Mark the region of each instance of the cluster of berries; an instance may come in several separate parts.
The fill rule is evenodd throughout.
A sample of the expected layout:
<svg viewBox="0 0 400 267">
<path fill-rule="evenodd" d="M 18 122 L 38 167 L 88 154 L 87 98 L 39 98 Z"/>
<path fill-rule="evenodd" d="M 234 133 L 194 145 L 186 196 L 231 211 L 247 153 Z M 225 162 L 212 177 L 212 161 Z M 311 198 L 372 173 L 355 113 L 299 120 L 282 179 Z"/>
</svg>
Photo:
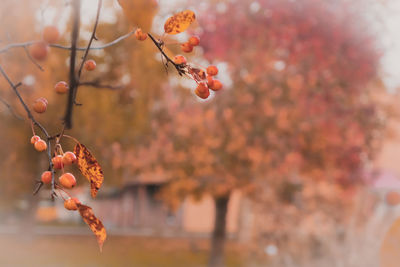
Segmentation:
<svg viewBox="0 0 400 267">
<path fill-rule="evenodd" d="M 198 46 L 200 43 L 200 38 L 197 36 L 191 36 L 188 40 L 188 41 L 182 44 L 181 45 L 181 50 L 186 53 L 188 53 L 192 52 L 194 47 Z"/>
<path fill-rule="evenodd" d="M 58 182 L 57 186 L 61 186 L 66 189 L 70 189 L 76 186 L 76 179 L 73 174 L 68 172 L 64 172 L 64 167 L 71 165 L 77 162 L 77 158 L 75 154 L 70 151 L 64 152 L 66 153 L 61 152 L 60 154 L 56 155 L 52 158 L 52 162 L 55 170 L 62 170 L 62 175 L 58 178 Z M 70 198 L 70 197 L 64 201 L 64 207 L 69 210 L 77 210 L 77 204 L 80 204 L 79 200 L 75 198 Z M 52 179 L 52 175 L 51 171 L 44 171 L 41 176 L 41 181 L 45 184 L 51 184 Z"/>
<path fill-rule="evenodd" d="M 53 26 L 47 26 L 43 29 L 42 36 L 42 40 L 34 43 L 33 44 L 29 46 L 29 51 L 30 55 L 36 60 L 41 61 L 46 60 L 49 49 L 49 44 L 51 44 L 56 43 L 59 39 L 60 35 L 58 30 L 57 27 Z"/>
</svg>

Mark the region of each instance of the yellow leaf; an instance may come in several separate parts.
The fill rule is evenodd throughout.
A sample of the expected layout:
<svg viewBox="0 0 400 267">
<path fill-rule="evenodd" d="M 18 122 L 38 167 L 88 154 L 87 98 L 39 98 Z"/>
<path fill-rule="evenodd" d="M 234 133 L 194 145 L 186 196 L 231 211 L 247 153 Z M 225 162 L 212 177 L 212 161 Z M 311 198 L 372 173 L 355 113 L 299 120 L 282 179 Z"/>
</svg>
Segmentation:
<svg viewBox="0 0 400 267">
<path fill-rule="evenodd" d="M 77 164 L 79 169 L 84 176 L 90 181 L 91 187 L 91 194 L 94 199 L 103 182 L 104 178 L 103 172 L 101 167 L 95 158 L 87 148 L 83 144 L 77 143 L 74 148 L 74 152 L 77 158 Z"/>
<path fill-rule="evenodd" d="M 97 218 L 95 216 L 92 209 L 88 206 L 80 204 L 77 204 L 79 212 L 85 222 L 86 223 L 87 223 L 89 227 L 95 235 L 100 249 L 100 251 L 102 251 L 102 247 L 107 235 L 106 231 L 101 221 Z"/>
<path fill-rule="evenodd" d="M 398 218 L 391 226 L 387 232 L 381 246 L 380 253 L 380 267 L 399 267 L 400 257 L 400 218 Z"/>
<path fill-rule="evenodd" d="M 170 34 L 177 34 L 182 32 L 186 30 L 191 24 L 195 19 L 195 15 L 193 11 L 187 10 L 180 12 L 169 18 L 167 20 L 164 25 L 165 33 Z"/>
</svg>

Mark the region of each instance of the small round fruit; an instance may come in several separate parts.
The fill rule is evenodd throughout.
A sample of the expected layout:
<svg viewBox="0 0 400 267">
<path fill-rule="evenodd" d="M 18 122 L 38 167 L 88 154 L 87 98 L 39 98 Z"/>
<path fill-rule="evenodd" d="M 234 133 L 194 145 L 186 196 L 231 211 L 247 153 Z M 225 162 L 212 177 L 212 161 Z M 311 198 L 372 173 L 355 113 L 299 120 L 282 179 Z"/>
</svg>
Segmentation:
<svg viewBox="0 0 400 267">
<path fill-rule="evenodd" d="M 188 41 L 189 44 L 194 47 L 194 46 L 198 46 L 200 43 L 200 38 L 197 36 L 191 36 Z"/>
<path fill-rule="evenodd" d="M 47 108 L 47 104 L 46 101 L 41 98 L 35 101 L 33 106 L 33 110 L 38 113 L 43 113 L 45 112 Z"/>
<path fill-rule="evenodd" d="M 42 173 L 41 177 L 41 181 L 45 184 L 50 184 L 52 180 L 52 173 L 50 171 L 46 171 Z"/>
<path fill-rule="evenodd" d="M 208 67 L 207 68 L 207 74 L 211 76 L 214 76 L 218 74 L 218 68 L 216 66 L 212 65 Z"/>
<path fill-rule="evenodd" d="M 136 29 L 135 34 L 136 39 L 140 41 L 143 41 L 147 39 L 147 35 L 145 32 L 144 34 L 141 28 L 137 28 L 139 29 Z"/>
<path fill-rule="evenodd" d="M 43 139 L 42 141 L 41 139 L 37 141 L 34 145 L 34 147 L 37 151 L 41 152 L 46 150 L 47 148 L 47 144 Z"/>
<path fill-rule="evenodd" d="M 200 83 L 199 83 L 196 89 L 199 93 L 204 94 L 206 94 L 209 90 L 206 84 L 207 83 L 202 82 Z"/>
<path fill-rule="evenodd" d="M 207 86 L 210 88 L 213 86 L 214 80 L 212 76 L 207 76 Z"/>
<path fill-rule="evenodd" d="M 181 44 L 181 50 L 186 53 L 189 53 L 193 51 L 193 46 L 188 43 L 185 43 Z"/>
<path fill-rule="evenodd" d="M 40 138 L 40 137 L 36 135 L 33 135 L 31 138 L 30 142 L 32 143 L 30 144 L 34 144 L 41 139 Z"/>
<path fill-rule="evenodd" d="M 220 81 L 215 79 L 212 84 L 209 88 L 214 91 L 218 91 L 222 89 L 223 87 L 222 83 Z"/>
<path fill-rule="evenodd" d="M 197 96 L 198 96 L 203 99 L 207 99 L 209 97 L 210 93 L 209 89 L 207 87 L 207 91 L 203 92 L 201 92 L 196 88 L 195 92 Z"/>
<path fill-rule="evenodd" d="M 73 174 L 69 173 L 65 173 L 59 177 L 59 183 L 64 187 L 68 189 L 69 189 L 73 188 L 76 184 L 76 180 Z"/>
<path fill-rule="evenodd" d="M 42 42 L 38 42 L 34 43 L 30 46 L 29 47 L 29 53 L 33 59 L 34 58 L 36 60 L 41 61 L 46 59 L 48 52 L 49 48 L 47 43 L 43 41 Z"/>
<path fill-rule="evenodd" d="M 185 57 L 181 55 L 178 55 L 174 57 L 174 63 L 178 65 L 185 64 L 187 63 L 187 61 Z"/>
<path fill-rule="evenodd" d="M 67 151 L 69 152 L 65 152 L 62 158 L 62 162 L 65 166 L 70 165 L 76 162 L 77 159 L 75 154 L 73 152 Z"/>
<path fill-rule="evenodd" d="M 58 155 L 54 157 L 53 156 L 52 161 L 53 165 L 55 169 L 62 169 L 64 167 L 63 160 L 63 156 L 59 155 Z"/>
<path fill-rule="evenodd" d="M 69 198 L 64 201 L 64 207 L 68 210 L 76 210 L 78 209 L 78 205 L 76 204 L 81 204 L 79 200 L 76 198 Z"/>
<path fill-rule="evenodd" d="M 94 60 L 90 59 L 91 60 L 87 60 L 84 65 L 86 70 L 89 71 L 93 71 L 96 67 L 96 62 Z"/>
<path fill-rule="evenodd" d="M 57 28 L 58 27 L 52 26 L 46 26 L 43 30 L 43 35 L 42 33 L 43 40 L 50 44 L 54 43 L 58 41 L 60 34 L 59 36 L 59 32 Z"/>
<path fill-rule="evenodd" d="M 56 83 L 55 88 L 56 93 L 61 94 L 66 94 L 64 93 L 68 92 L 69 88 L 68 84 L 64 81 L 60 81 Z"/>
</svg>

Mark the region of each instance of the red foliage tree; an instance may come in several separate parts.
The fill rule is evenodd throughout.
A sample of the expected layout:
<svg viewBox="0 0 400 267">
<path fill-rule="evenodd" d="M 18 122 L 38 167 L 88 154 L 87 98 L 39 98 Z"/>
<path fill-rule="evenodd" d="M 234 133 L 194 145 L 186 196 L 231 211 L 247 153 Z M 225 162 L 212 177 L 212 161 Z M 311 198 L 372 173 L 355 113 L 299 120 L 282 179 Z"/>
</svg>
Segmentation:
<svg viewBox="0 0 400 267">
<path fill-rule="evenodd" d="M 379 55 L 373 39 L 368 33 L 366 21 L 346 1 L 332 2 L 309 0 L 300 1 L 272 0 L 252 1 L 247 0 L 211 4 L 201 11 L 200 19 L 205 31 L 200 35 L 205 57 L 212 61 L 228 62 L 232 87 L 223 91 L 222 96 L 206 103 L 197 103 L 169 98 L 163 110 L 156 114 L 158 122 L 155 126 L 153 141 L 149 146 L 139 150 L 133 167 L 138 173 L 153 172 L 161 173 L 171 180 L 164 190 L 164 196 L 173 203 L 189 194 L 200 195 L 207 192 L 214 197 L 216 208 L 215 223 L 212 240 L 210 266 L 223 266 L 223 254 L 227 206 L 231 192 L 236 189 L 247 191 L 252 188 L 266 186 L 276 188 L 285 183 L 305 183 L 309 181 L 332 180 L 343 186 L 350 186 L 358 182 L 364 164 L 373 157 L 377 147 L 377 138 L 383 125 L 380 107 L 372 95 L 380 92 L 377 74 Z"/>
</svg>

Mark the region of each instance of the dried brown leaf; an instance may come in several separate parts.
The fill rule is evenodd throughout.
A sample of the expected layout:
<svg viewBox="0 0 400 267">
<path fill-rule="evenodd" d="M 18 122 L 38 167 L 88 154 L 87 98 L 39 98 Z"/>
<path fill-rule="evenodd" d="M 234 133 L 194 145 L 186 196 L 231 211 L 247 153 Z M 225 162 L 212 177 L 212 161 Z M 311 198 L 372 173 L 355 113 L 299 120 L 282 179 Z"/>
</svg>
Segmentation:
<svg viewBox="0 0 400 267">
<path fill-rule="evenodd" d="M 80 204 L 77 204 L 79 212 L 85 222 L 86 223 L 87 223 L 89 227 L 95 235 L 101 252 L 102 250 L 103 244 L 107 236 L 106 230 L 105 229 L 101 221 L 97 218 L 95 216 L 92 209 L 88 206 Z"/>
<path fill-rule="evenodd" d="M 83 144 L 77 143 L 74 148 L 74 152 L 77 158 L 77 163 L 78 167 L 81 172 L 89 181 L 91 185 L 91 194 L 94 199 L 104 180 L 104 175 L 101 167 L 98 162 L 95 158 L 91 153 Z"/>
<path fill-rule="evenodd" d="M 185 10 L 185 11 L 180 12 L 167 19 L 167 20 L 164 25 L 165 33 L 170 34 L 176 34 L 180 33 L 184 31 L 194 22 L 195 18 L 195 14 L 193 11 L 189 10 Z"/>
</svg>

